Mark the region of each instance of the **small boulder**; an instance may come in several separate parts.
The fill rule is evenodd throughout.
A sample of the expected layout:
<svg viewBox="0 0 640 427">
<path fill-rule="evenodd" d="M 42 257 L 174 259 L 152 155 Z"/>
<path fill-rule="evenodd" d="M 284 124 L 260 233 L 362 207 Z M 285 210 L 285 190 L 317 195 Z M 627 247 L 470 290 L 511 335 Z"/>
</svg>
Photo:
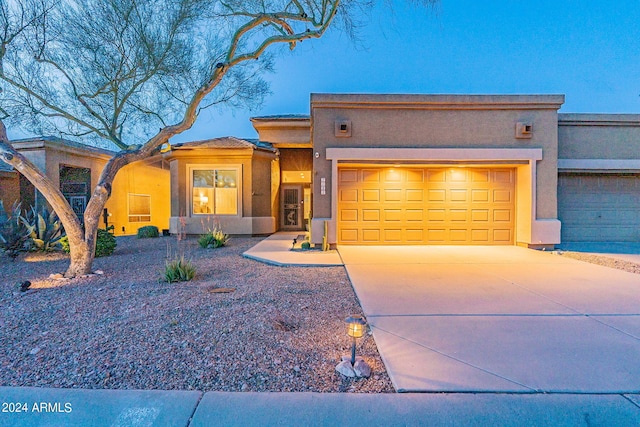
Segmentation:
<svg viewBox="0 0 640 427">
<path fill-rule="evenodd" d="M 355 373 L 358 377 L 362 377 L 366 378 L 370 377 L 371 373 L 371 369 L 369 365 L 362 359 L 360 358 L 361 359 L 357 359 L 353 367 L 353 369 Z"/>
<path fill-rule="evenodd" d="M 339 373 L 347 377 L 348 377 L 352 378 L 356 376 L 356 374 L 350 362 L 351 361 L 346 361 L 342 360 L 336 367 L 335 370 Z"/>
</svg>

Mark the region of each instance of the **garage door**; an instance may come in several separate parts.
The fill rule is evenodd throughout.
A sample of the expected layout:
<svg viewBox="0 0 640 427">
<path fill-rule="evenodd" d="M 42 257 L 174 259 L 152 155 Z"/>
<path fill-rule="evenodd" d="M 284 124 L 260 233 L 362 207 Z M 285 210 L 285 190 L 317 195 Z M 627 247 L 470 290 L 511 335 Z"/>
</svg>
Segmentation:
<svg viewBox="0 0 640 427">
<path fill-rule="evenodd" d="M 561 236 L 563 242 L 571 242 L 590 241 L 603 242 L 607 241 L 634 242 L 640 241 L 640 175 L 571 174 L 562 172 L 559 176 L 558 195 L 558 217 L 562 223 Z"/>
<path fill-rule="evenodd" d="M 515 170 L 511 168 L 426 168 L 364 167 L 343 167 L 338 170 L 338 244 L 467 244 L 487 245 L 500 244 L 508 245 L 514 243 L 515 203 Z"/>
</svg>

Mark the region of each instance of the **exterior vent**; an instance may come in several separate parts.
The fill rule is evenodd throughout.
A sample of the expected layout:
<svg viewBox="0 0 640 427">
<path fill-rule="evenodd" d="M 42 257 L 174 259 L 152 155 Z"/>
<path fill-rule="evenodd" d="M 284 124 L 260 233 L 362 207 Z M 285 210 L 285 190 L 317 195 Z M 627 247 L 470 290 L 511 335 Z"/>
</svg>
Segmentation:
<svg viewBox="0 0 640 427">
<path fill-rule="evenodd" d="M 531 122 L 517 122 L 516 127 L 516 132 L 515 137 L 519 139 L 528 139 L 532 138 L 533 132 L 533 126 Z"/>
<path fill-rule="evenodd" d="M 335 136 L 338 137 L 351 137 L 352 129 L 351 125 L 351 121 L 347 120 L 336 120 L 335 123 Z"/>
</svg>

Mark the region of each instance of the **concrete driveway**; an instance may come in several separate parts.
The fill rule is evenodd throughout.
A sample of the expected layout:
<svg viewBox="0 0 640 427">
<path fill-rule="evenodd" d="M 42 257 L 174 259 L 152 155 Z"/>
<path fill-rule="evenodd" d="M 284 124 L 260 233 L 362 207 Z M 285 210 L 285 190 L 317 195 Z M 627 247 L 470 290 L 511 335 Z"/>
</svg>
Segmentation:
<svg viewBox="0 0 640 427">
<path fill-rule="evenodd" d="M 405 247 L 377 246 L 341 246 L 339 251 L 372 330 L 380 352 L 397 391 L 454 392 L 517 392 L 638 393 L 640 389 L 640 275 L 572 260 L 552 253 L 540 252 L 513 246 L 477 247 L 433 246 Z"/>
</svg>

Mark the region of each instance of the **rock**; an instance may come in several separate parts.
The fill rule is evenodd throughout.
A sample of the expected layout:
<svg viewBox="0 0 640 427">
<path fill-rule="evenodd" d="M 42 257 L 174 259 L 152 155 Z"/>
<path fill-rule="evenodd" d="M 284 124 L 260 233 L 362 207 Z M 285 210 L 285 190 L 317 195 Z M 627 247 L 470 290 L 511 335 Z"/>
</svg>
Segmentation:
<svg viewBox="0 0 640 427">
<path fill-rule="evenodd" d="M 62 279 L 64 278 L 63 274 L 59 273 L 54 273 L 56 274 L 50 274 L 49 278 L 57 280 Z"/>
<path fill-rule="evenodd" d="M 356 376 L 356 374 L 350 362 L 351 361 L 344 361 L 344 360 L 338 364 L 335 369 L 337 372 L 347 377 L 348 377 L 352 378 Z"/>
<path fill-rule="evenodd" d="M 36 347 L 32 349 L 29 353 L 30 355 L 34 355 L 38 354 L 41 350 L 41 348 L 40 347 Z"/>
<path fill-rule="evenodd" d="M 371 374 L 371 369 L 369 365 L 362 359 L 358 359 L 355 363 L 353 367 L 354 373 L 355 371 L 356 376 L 360 377 L 369 378 Z"/>
<path fill-rule="evenodd" d="M 93 272 L 94 274 L 98 275 L 102 275 L 105 273 L 101 270 L 97 270 Z"/>
<path fill-rule="evenodd" d="M 296 365 L 297 366 L 294 366 L 293 370 L 296 372 L 300 372 L 301 369 L 300 366 Z"/>
</svg>

